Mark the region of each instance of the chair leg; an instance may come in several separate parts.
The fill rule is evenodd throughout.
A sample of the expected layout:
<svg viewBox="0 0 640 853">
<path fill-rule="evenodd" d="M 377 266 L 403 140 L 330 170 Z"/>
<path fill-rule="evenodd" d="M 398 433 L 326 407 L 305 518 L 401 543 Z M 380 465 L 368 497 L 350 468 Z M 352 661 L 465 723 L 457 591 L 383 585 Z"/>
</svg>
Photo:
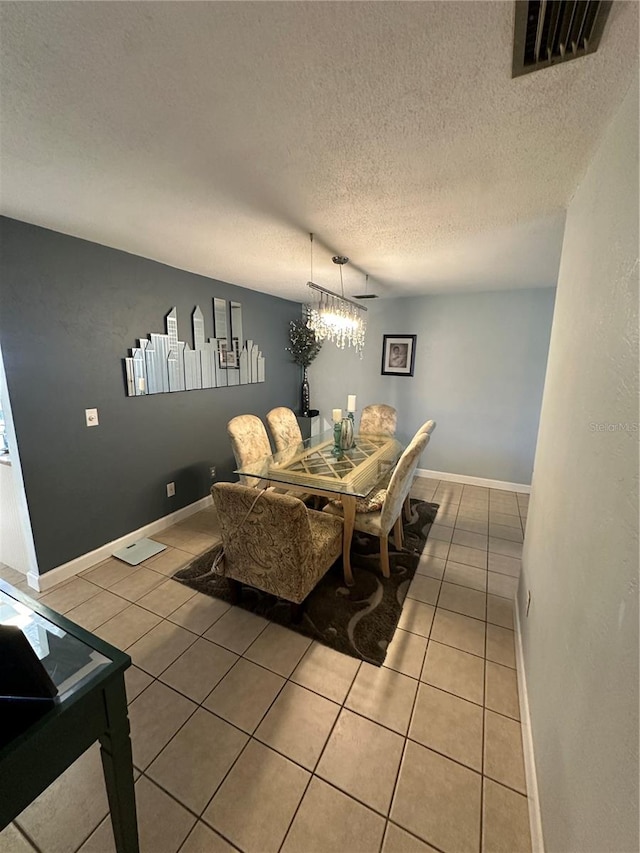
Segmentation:
<svg viewBox="0 0 640 853">
<path fill-rule="evenodd" d="M 242 593 L 242 584 L 238 581 L 231 578 L 227 578 L 230 594 L 232 604 L 237 604 L 240 602 Z"/>
<path fill-rule="evenodd" d="M 299 603 L 291 602 L 291 610 L 290 614 L 291 620 L 293 624 L 299 624 L 303 617 L 305 609 L 306 603 L 305 599 Z"/>
<path fill-rule="evenodd" d="M 385 578 L 390 578 L 390 570 L 388 546 L 388 536 L 386 535 L 380 537 L 380 554 L 382 573 Z"/>
<path fill-rule="evenodd" d="M 394 525 L 394 540 L 397 551 L 403 549 L 403 534 L 402 515 L 401 513 Z"/>
<path fill-rule="evenodd" d="M 408 495 L 405 499 L 403 507 L 405 520 L 410 522 L 411 518 L 410 498 Z"/>
</svg>

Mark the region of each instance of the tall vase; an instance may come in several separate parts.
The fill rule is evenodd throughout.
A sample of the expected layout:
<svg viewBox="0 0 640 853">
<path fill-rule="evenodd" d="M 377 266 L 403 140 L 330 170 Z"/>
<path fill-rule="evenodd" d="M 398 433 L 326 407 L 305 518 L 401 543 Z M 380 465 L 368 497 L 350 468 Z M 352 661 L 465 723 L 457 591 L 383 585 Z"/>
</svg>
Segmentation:
<svg viewBox="0 0 640 853">
<path fill-rule="evenodd" d="M 308 415 L 310 404 L 310 391 L 307 373 L 307 368 L 303 366 L 303 379 L 301 387 L 301 414 L 304 416 Z"/>
</svg>

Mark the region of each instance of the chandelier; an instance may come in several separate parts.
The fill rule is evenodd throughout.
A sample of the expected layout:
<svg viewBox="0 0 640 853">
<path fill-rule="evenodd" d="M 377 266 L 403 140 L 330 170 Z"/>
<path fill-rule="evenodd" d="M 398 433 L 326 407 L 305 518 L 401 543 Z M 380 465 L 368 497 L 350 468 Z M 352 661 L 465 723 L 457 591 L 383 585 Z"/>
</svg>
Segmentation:
<svg viewBox="0 0 640 853">
<path fill-rule="evenodd" d="M 329 340 L 343 350 L 346 346 L 353 347 L 361 358 L 365 340 L 366 326 L 366 308 L 346 298 L 344 294 L 342 267 L 349 259 L 343 256 L 335 256 L 331 259 L 340 268 L 340 295 L 313 282 L 313 234 L 310 234 L 311 244 L 311 279 L 306 285 L 318 295 L 317 300 L 307 305 L 308 326 L 313 330 L 319 341 Z"/>
</svg>

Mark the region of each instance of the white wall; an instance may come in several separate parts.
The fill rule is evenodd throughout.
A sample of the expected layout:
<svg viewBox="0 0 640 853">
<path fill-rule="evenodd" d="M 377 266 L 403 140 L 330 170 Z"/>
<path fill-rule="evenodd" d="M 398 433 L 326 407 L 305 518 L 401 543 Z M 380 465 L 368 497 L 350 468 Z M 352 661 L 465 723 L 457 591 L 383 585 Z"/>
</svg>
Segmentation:
<svg viewBox="0 0 640 853">
<path fill-rule="evenodd" d="M 359 409 L 371 402 L 386 402 L 398 408 L 399 429 L 410 435 L 426 420 L 433 417 L 439 425 L 420 465 L 426 469 L 529 485 L 531 476 L 553 309 L 555 288 L 541 288 L 516 291 L 427 296 L 369 302 L 369 322 L 365 355 L 361 362 L 350 350 L 340 351 L 327 342 L 310 371 L 312 403 L 327 418 L 333 407 L 346 405 L 346 394 L 357 393 Z M 381 376 L 382 339 L 383 333 L 417 334 L 417 345 L 414 378 Z"/>
<path fill-rule="evenodd" d="M 638 349 L 638 87 L 637 79 L 607 132 L 568 209 L 523 560 L 524 566 L 519 592 L 519 611 L 546 851 L 625 853 L 638 850 L 638 434 Z M 594 424 L 627 424 L 629 428 L 600 431 Z M 532 601 L 528 618 L 524 615 L 527 589 L 532 591 Z"/>
</svg>

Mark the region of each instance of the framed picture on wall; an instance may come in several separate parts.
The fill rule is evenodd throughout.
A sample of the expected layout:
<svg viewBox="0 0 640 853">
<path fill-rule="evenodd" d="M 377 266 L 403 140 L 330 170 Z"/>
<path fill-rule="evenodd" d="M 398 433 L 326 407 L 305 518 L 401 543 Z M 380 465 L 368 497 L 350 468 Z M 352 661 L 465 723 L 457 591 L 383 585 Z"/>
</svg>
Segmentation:
<svg viewBox="0 0 640 853">
<path fill-rule="evenodd" d="M 390 335 L 384 334 L 383 339 L 382 364 L 381 375 L 413 376 L 414 371 L 416 335 Z"/>
</svg>

